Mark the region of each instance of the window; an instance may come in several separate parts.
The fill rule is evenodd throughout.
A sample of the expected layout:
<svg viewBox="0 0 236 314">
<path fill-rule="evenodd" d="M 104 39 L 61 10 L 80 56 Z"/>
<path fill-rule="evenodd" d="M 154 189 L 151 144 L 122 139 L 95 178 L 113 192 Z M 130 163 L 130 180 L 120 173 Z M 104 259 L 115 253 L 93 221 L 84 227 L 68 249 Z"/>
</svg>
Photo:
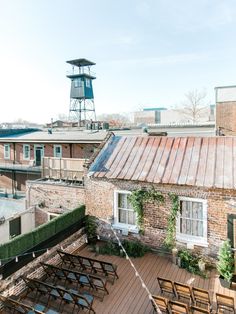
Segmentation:
<svg viewBox="0 0 236 314">
<path fill-rule="evenodd" d="M 74 80 L 74 87 L 77 88 L 82 87 L 82 82 L 81 78 L 77 78 L 75 79 Z"/>
<path fill-rule="evenodd" d="M 155 122 L 156 124 L 160 124 L 161 122 L 161 111 L 157 110 L 159 111 L 155 111 Z"/>
<path fill-rule="evenodd" d="M 10 238 L 13 238 L 21 234 L 21 217 L 18 217 L 10 221 L 9 222 L 9 230 Z"/>
<path fill-rule="evenodd" d="M 59 216 L 60 214 L 53 213 L 49 212 L 48 215 L 48 221 L 49 221 Z"/>
<path fill-rule="evenodd" d="M 128 200 L 128 195 L 131 193 L 127 191 L 115 191 L 114 198 L 114 226 L 120 229 L 128 229 L 131 231 L 138 232 L 138 230 L 136 224 L 136 219 L 137 217 L 135 212 Z"/>
<path fill-rule="evenodd" d="M 90 82 L 91 81 L 87 78 L 85 78 L 85 83 L 86 87 L 90 88 L 91 87 Z"/>
<path fill-rule="evenodd" d="M 178 241 L 188 243 L 186 244 L 192 245 L 196 244 L 197 245 L 207 246 L 207 204 L 206 200 L 186 198 L 180 198 L 180 210 L 177 221 L 176 237 Z"/>
<path fill-rule="evenodd" d="M 54 145 L 54 157 L 61 158 L 62 156 L 62 149 L 61 145 Z"/>
<path fill-rule="evenodd" d="M 25 160 L 29 160 L 30 158 L 30 145 L 25 145 L 27 144 L 23 145 L 23 159 Z"/>
<path fill-rule="evenodd" d="M 5 144 L 4 147 L 4 159 L 10 159 L 10 144 Z"/>
</svg>

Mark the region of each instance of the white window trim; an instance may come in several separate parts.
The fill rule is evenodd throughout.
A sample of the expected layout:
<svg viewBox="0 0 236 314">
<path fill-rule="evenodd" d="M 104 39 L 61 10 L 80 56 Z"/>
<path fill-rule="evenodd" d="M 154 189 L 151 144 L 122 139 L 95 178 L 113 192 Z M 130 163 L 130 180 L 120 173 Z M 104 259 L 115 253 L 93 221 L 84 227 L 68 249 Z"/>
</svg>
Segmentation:
<svg viewBox="0 0 236 314">
<path fill-rule="evenodd" d="M 121 223 L 118 220 L 118 195 L 119 193 L 124 194 L 131 194 L 131 192 L 126 190 L 115 190 L 114 193 L 114 201 L 113 208 L 114 222 L 112 226 L 116 229 L 128 231 L 134 233 L 138 233 L 139 231 L 138 225 L 133 225 Z M 136 223 L 137 221 L 137 214 L 136 216 Z"/>
<path fill-rule="evenodd" d="M 208 247 L 207 236 L 207 200 L 203 199 L 195 198 L 183 197 L 179 197 L 179 202 L 182 201 L 201 202 L 203 206 L 203 237 L 194 236 L 186 234 L 181 233 L 180 230 L 180 212 L 177 216 L 176 223 L 176 239 L 178 242 L 182 242 L 187 244 L 187 246 L 191 247 L 195 245 L 204 247 Z"/>
<path fill-rule="evenodd" d="M 4 159 L 10 160 L 11 150 L 10 144 L 4 144 Z M 6 155 L 6 147 L 8 147 L 8 155 Z"/>
<path fill-rule="evenodd" d="M 30 160 L 30 145 L 28 144 L 23 144 L 23 160 Z M 27 157 L 25 157 L 25 147 L 29 147 L 29 156 Z"/>
<path fill-rule="evenodd" d="M 54 145 L 54 157 L 58 158 L 62 158 L 62 145 Z M 58 148 L 60 148 L 60 157 L 56 156 L 56 148 L 60 147 Z"/>
<path fill-rule="evenodd" d="M 49 212 L 47 213 L 48 217 L 48 221 L 50 221 L 50 216 L 54 216 L 55 218 L 61 215 L 62 214 Z"/>
</svg>

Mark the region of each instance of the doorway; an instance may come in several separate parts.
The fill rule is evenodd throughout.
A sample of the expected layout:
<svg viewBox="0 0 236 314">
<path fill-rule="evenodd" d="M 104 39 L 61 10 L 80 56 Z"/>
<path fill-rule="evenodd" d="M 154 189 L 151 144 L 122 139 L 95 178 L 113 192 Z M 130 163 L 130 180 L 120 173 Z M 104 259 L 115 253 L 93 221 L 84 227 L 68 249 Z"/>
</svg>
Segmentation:
<svg viewBox="0 0 236 314">
<path fill-rule="evenodd" d="M 35 165 L 37 166 L 41 166 L 42 162 L 43 154 L 43 147 L 41 146 L 36 146 L 35 149 Z"/>
</svg>

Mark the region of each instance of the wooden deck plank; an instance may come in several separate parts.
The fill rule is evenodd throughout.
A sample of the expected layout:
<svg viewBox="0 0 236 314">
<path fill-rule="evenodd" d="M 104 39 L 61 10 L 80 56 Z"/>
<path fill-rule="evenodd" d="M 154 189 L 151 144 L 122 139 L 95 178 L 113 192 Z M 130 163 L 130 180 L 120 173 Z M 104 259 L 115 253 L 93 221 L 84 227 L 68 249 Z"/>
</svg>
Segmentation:
<svg viewBox="0 0 236 314">
<path fill-rule="evenodd" d="M 104 299 L 102 302 L 95 297 L 93 306 L 97 314 L 133 314 L 139 313 L 142 314 L 152 314 L 152 306 L 146 290 L 142 286 L 140 281 L 135 275 L 135 273 L 128 260 L 117 256 L 96 255 L 86 247 L 81 251 L 78 254 L 114 263 L 114 264 L 118 265 L 118 271 L 119 279 L 115 280 L 114 286 L 108 281 L 108 287 L 109 295 L 105 295 Z M 221 287 L 216 270 L 210 273 L 210 277 L 206 279 L 189 273 L 185 270 L 180 268 L 172 263 L 171 259 L 152 253 L 147 253 L 144 257 L 133 259 L 132 260 L 137 270 L 151 294 L 160 294 L 160 291 L 157 280 L 158 276 L 168 279 L 204 289 L 209 291 L 211 299 L 213 300 L 213 307 L 215 307 L 215 293 L 217 292 L 234 297 L 236 303 L 235 290 L 231 290 Z M 64 313 L 69 313 L 70 307 L 65 306 L 63 312 Z"/>
</svg>

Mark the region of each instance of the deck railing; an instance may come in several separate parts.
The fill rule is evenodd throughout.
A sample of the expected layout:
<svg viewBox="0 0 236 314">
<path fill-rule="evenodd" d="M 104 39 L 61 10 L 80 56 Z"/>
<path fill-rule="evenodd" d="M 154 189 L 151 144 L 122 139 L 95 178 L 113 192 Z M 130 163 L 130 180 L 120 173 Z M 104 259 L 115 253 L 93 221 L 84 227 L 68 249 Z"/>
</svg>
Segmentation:
<svg viewBox="0 0 236 314">
<path fill-rule="evenodd" d="M 44 157 L 43 159 L 42 170 L 42 177 L 44 178 L 48 178 L 62 180 L 83 181 L 84 173 L 84 165 L 86 161 L 86 159 L 73 158 L 64 158 L 48 157 Z"/>
</svg>

